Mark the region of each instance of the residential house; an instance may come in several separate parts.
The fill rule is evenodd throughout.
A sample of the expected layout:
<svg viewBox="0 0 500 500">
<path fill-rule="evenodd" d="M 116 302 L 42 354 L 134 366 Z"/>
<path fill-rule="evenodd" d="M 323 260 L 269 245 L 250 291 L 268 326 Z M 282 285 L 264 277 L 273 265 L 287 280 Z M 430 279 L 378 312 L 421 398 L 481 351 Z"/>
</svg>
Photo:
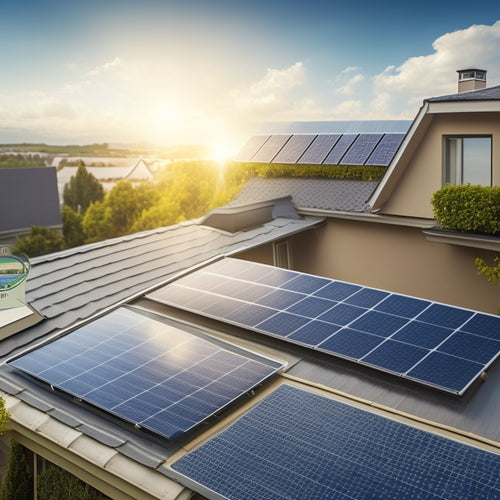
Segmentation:
<svg viewBox="0 0 500 500">
<path fill-rule="evenodd" d="M 30 233 L 32 225 L 61 230 L 62 225 L 57 188 L 56 169 L 52 167 L 37 167 L 35 168 L 10 168 L 0 169 L 0 184 L 2 191 L 0 198 L 0 245 L 14 245 L 18 237 L 26 236 Z"/>
<path fill-rule="evenodd" d="M 46 319 L 13 333 L 0 342 L 0 388 L 11 416 L 11 428 L 3 442 L 14 436 L 29 452 L 34 473 L 50 463 L 66 469 L 113 499 L 247 498 L 495 498 L 500 496 L 500 368 L 500 317 L 489 312 L 499 302 L 492 285 L 463 268 L 474 254 L 493 255 L 499 239 L 445 234 L 435 229 L 428 197 L 443 184 L 453 165 L 445 155 L 462 138 L 490 138 L 492 183 L 498 184 L 499 165 L 495 155 L 499 87 L 428 100 L 405 132 L 365 131 L 319 135 L 268 135 L 252 139 L 239 156 L 243 160 L 297 163 L 309 151 L 308 163 L 323 164 L 328 156 L 343 165 L 386 164 L 387 172 L 380 182 L 330 179 L 253 179 L 230 205 L 211 212 L 203 219 L 89 245 L 33 259 L 33 272 L 26 285 L 28 303 Z"/>
</svg>

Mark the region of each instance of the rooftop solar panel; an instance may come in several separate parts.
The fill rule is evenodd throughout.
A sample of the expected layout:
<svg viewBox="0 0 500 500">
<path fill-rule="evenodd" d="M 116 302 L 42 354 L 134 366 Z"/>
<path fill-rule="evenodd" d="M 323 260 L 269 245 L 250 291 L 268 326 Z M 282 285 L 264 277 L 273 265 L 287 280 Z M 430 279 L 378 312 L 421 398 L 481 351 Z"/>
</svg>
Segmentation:
<svg viewBox="0 0 500 500">
<path fill-rule="evenodd" d="M 237 161 L 245 162 L 249 162 L 250 160 L 270 137 L 269 135 L 259 135 L 250 137 L 246 144 L 242 148 L 234 159 Z"/>
<path fill-rule="evenodd" d="M 339 165 L 343 157 L 352 145 L 358 136 L 357 134 L 343 134 L 323 162 L 324 164 Z"/>
<path fill-rule="evenodd" d="M 297 163 L 302 164 L 321 164 L 334 146 L 340 138 L 342 134 L 328 134 L 324 135 L 318 135 L 304 153 L 298 160 Z"/>
<path fill-rule="evenodd" d="M 246 261 L 228 258 L 201 269 L 148 295 L 151 299 L 302 345 L 363 364 L 455 394 L 461 394 L 493 363 L 500 353 L 500 317 L 390 292 Z M 401 353 L 401 362 L 390 359 L 392 353 Z M 437 368 L 437 359 L 445 369 Z"/>
<path fill-rule="evenodd" d="M 394 157 L 406 134 L 385 134 L 384 136 L 366 162 L 367 165 L 376 166 L 388 166 Z"/>
<path fill-rule="evenodd" d="M 411 498 L 496 498 L 500 496 L 500 455 L 434 434 L 324 396 L 283 384 L 219 434 L 174 462 L 171 469 L 191 481 L 194 489 L 207 496 L 207 488 L 213 498 L 294 500 L 310 499 Z"/>
<path fill-rule="evenodd" d="M 274 361 L 220 342 L 215 343 L 208 339 L 180 329 L 162 321 L 122 308 L 10 361 L 9 364 L 55 387 L 123 419 L 170 439 L 180 436 L 229 404 L 274 374 L 282 365 Z"/>
<path fill-rule="evenodd" d="M 382 134 L 360 134 L 352 145 L 349 150 L 344 156 L 339 164 L 346 165 L 364 165 L 366 161 L 382 137 Z"/>
<path fill-rule="evenodd" d="M 274 163 L 296 163 L 300 157 L 312 142 L 316 136 L 314 135 L 293 135 L 281 150 L 274 158 L 272 161 Z"/>
<path fill-rule="evenodd" d="M 255 162 L 271 162 L 276 155 L 278 154 L 290 137 L 290 135 L 272 135 L 252 157 L 250 161 Z"/>
</svg>

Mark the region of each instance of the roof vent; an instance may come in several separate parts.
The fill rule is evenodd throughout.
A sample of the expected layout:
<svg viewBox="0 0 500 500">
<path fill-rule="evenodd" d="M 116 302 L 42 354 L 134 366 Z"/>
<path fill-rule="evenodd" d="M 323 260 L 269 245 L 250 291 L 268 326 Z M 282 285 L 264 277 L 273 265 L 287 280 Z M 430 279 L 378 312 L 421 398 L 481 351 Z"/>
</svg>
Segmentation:
<svg viewBox="0 0 500 500">
<path fill-rule="evenodd" d="M 485 88 L 486 86 L 486 70 L 478 69 L 465 69 L 461 70 L 458 70 L 458 93 L 465 92 Z"/>
</svg>

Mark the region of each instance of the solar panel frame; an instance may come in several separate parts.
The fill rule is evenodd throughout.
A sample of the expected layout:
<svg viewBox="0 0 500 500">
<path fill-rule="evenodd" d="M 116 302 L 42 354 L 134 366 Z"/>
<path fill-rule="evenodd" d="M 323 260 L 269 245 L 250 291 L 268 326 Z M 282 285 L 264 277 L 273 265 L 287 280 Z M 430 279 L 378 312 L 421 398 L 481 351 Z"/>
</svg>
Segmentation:
<svg viewBox="0 0 500 500">
<path fill-rule="evenodd" d="M 9 365 L 99 409 L 171 440 L 179 437 L 222 410 L 246 393 L 262 383 L 283 368 L 283 364 L 269 358 L 209 336 L 192 328 L 175 324 L 163 317 L 122 307 L 94 321 L 8 360 Z M 145 413 L 145 408 L 160 408 L 155 414 Z M 87 347 L 82 347 L 76 340 L 85 340 Z M 131 336 L 141 340 L 136 346 Z M 165 423 L 162 418 L 168 415 L 171 420 Z M 101 357 L 88 356 L 99 352 Z M 215 400 L 220 403 L 214 407 Z"/>
<path fill-rule="evenodd" d="M 422 357 L 415 365 L 396 375 L 447 392 L 462 395 L 500 355 L 500 342 L 490 330 L 498 324 L 495 316 L 462 308 L 346 282 L 320 277 L 237 259 L 227 258 L 195 272 L 199 278 L 186 277 L 149 294 L 147 298 L 268 335 L 302 345 L 384 371 L 396 373 L 391 369 L 373 363 L 389 347 L 383 343 L 387 341 L 403 343 L 407 352 L 422 352 Z M 227 315 L 212 314 L 208 308 L 199 308 L 196 301 L 172 300 L 172 296 L 183 297 L 182 290 L 198 283 L 212 283 L 214 276 L 222 282 L 229 280 L 240 284 L 242 290 L 226 297 L 217 295 L 217 300 L 231 304 L 230 311 Z M 444 360 L 459 370 L 448 358 L 460 356 L 468 365 L 471 378 L 460 386 L 450 377 L 450 387 L 441 384 L 440 378 L 425 372 L 425 367 L 433 364 L 425 358 L 436 352 L 444 356 Z M 324 322 L 330 325 L 332 334 L 317 333 L 308 340 L 306 334 L 314 323 L 325 332 Z M 460 338 L 463 345 L 475 339 L 480 346 L 476 350 L 460 348 Z M 190 289 L 195 295 L 211 295 L 205 291 Z M 359 339 L 364 339 L 369 349 L 359 347 Z M 448 340 L 457 334 L 455 341 Z M 350 343 L 346 338 L 352 336 Z M 253 287 L 258 287 L 254 294 Z"/>
<path fill-rule="evenodd" d="M 293 134 L 284 146 L 273 159 L 271 163 L 286 163 L 295 164 L 310 145 L 316 137 L 316 135 L 303 135 Z"/>
<path fill-rule="evenodd" d="M 496 498 L 500 491 L 500 455 L 388 417 L 339 400 L 286 384 L 283 384 L 218 433 L 176 460 L 171 466 L 170 473 L 199 493 L 209 498 L 269 499 L 346 498 Z"/>
</svg>

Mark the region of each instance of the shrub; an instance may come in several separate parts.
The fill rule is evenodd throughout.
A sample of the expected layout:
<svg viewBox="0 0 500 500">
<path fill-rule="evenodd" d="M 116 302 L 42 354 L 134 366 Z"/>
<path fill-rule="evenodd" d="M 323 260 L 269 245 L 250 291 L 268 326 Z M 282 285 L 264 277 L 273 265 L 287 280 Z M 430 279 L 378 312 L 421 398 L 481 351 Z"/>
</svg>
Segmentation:
<svg viewBox="0 0 500 500">
<path fill-rule="evenodd" d="M 434 193 L 431 202 L 433 206 L 435 217 L 443 229 L 467 232 L 480 233 L 495 235 L 500 233 L 500 187 L 491 187 L 464 185 L 448 185 Z"/>
<path fill-rule="evenodd" d="M 38 500 L 99 500 L 104 497 L 100 492 L 68 472 L 53 465 L 37 476 L 37 496 Z"/>
<path fill-rule="evenodd" d="M 304 178 L 311 177 L 317 177 L 339 179 L 366 180 L 377 180 L 386 172 L 386 167 L 372 166 L 342 165 L 323 165 L 301 164 L 263 163 L 242 163 L 249 171 L 254 170 L 259 176 L 268 178 L 273 177 L 300 177 Z"/>
<path fill-rule="evenodd" d="M 28 472 L 27 464 L 24 449 L 21 444 L 13 439 L 11 441 L 11 450 L 4 479 L 0 491 L 0 500 L 16 500 L 33 498 L 33 482 L 32 478 Z"/>
</svg>

